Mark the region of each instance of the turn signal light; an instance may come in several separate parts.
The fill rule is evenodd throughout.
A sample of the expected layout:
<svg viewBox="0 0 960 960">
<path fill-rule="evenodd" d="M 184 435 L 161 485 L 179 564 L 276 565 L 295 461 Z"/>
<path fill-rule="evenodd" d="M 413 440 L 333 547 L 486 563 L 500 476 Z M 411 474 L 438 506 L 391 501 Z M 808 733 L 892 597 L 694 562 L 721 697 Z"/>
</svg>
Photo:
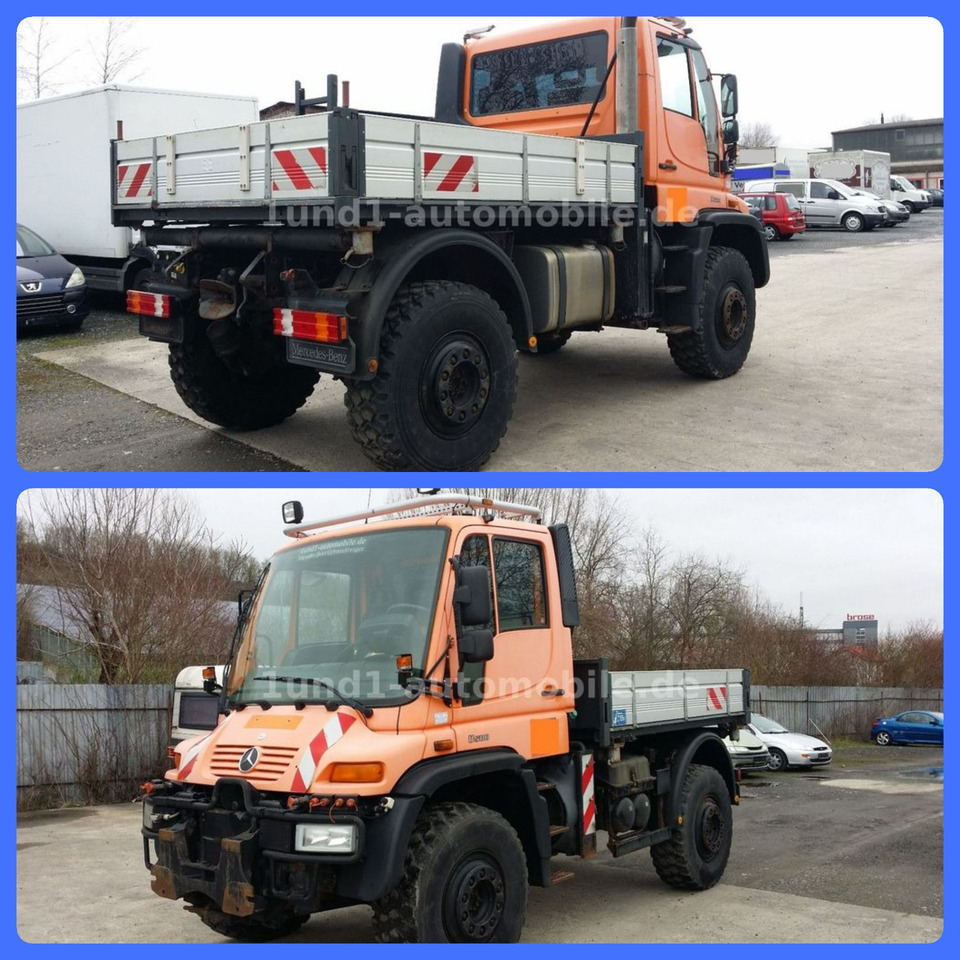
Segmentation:
<svg viewBox="0 0 960 960">
<path fill-rule="evenodd" d="M 298 339 L 329 343 L 341 343 L 347 340 L 347 316 L 325 312 L 317 312 L 280 308 L 275 308 L 273 312 L 273 334 Z"/>
<path fill-rule="evenodd" d="M 383 779 L 384 767 L 382 763 L 376 762 L 374 763 L 336 763 L 332 766 L 329 779 L 333 782 L 377 782 Z"/>
<path fill-rule="evenodd" d="M 413 670 L 413 658 L 411 654 L 404 654 L 406 655 L 401 655 L 396 658 L 396 666 L 398 671 L 408 672 Z"/>
<path fill-rule="evenodd" d="M 127 312 L 158 317 L 170 317 L 171 298 L 166 295 L 156 294 L 143 291 L 129 290 L 126 297 L 126 306 Z"/>
<path fill-rule="evenodd" d="M 202 673 L 203 679 L 216 679 L 216 670 L 214 666 L 210 666 L 203 668 Z"/>
<path fill-rule="evenodd" d="M 166 752 L 167 759 L 173 760 L 177 760 L 177 752 L 174 746 L 168 746 Z"/>
</svg>

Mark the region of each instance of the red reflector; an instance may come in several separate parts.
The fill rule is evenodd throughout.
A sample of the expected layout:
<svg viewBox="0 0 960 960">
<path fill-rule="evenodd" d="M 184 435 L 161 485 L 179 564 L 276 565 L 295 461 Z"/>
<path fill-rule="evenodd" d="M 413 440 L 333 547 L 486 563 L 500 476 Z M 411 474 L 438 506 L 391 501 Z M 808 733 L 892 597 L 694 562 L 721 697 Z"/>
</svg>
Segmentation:
<svg viewBox="0 0 960 960">
<path fill-rule="evenodd" d="M 129 290 L 127 294 L 126 303 L 127 312 L 158 317 L 170 317 L 171 298 L 166 295 L 156 294 L 143 291 Z"/>
<path fill-rule="evenodd" d="M 347 316 L 323 312 L 316 312 L 279 308 L 275 308 L 273 312 L 274 321 L 273 332 L 277 335 L 299 339 L 332 343 L 341 343 L 347 339 Z"/>
</svg>

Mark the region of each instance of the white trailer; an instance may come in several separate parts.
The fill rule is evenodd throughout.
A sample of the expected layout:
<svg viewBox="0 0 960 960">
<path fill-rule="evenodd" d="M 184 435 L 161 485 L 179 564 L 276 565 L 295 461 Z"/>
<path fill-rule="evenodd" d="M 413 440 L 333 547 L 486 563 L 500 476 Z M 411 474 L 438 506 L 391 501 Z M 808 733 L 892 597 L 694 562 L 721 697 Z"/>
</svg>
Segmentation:
<svg viewBox="0 0 960 960">
<path fill-rule="evenodd" d="M 809 178 L 836 180 L 848 186 L 872 191 L 883 199 L 891 199 L 891 161 L 889 153 L 864 150 L 810 152 L 808 156 Z"/>
<path fill-rule="evenodd" d="M 71 261 L 82 266 L 90 287 L 122 291 L 130 286 L 140 270 L 149 265 L 133 254 L 138 235 L 128 226 L 114 226 L 111 220 L 111 183 L 108 171 L 112 140 L 121 138 L 160 137 L 213 126 L 251 123 L 258 120 L 258 101 L 253 97 L 171 91 L 120 85 L 112 85 L 22 104 L 17 106 L 17 220 L 36 231 Z"/>
</svg>

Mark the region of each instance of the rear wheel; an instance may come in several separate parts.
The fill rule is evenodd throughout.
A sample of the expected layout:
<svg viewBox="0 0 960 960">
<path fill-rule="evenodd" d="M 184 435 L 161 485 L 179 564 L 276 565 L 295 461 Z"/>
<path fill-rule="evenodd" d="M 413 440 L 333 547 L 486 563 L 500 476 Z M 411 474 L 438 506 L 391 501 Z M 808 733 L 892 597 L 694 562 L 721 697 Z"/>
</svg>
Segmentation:
<svg viewBox="0 0 960 960">
<path fill-rule="evenodd" d="M 842 220 L 842 227 L 849 232 L 860 232 L 864 230 L 865 224 L 863 217 L 860 214 L 851 212 L 846 214 Z"/>
<path fill-rule="evenodd" d="M 713 767 L 694 764 L 689 767 L 680 788 L 679 813 L 682 821 L 669 840 L 651 847 L 651 855 L 658 874 L 665 883 L 680 889 L 702 890 L 714 886 L 723 874 L 730 852 L 732 840 L 732 809 L 728 789 L 721 774 Z"/>
<path fill-rule="evenodd" d="M 517 389 L 517 353 L 509 324 L 498 304 L 479 288 L 457 282 L 414 283 L 400 290 L 386 316 L 380 344 L 380 365 L 373 380 L 349 382 L 345 399 L 353 435 L 369 458 L 386 470 L 475 470 L 485 463 L 498 447 L 512 415 Z"/>
<path fill-rule="evenodd" d="M 772 242 L 776 240 L 780 237 L 780 232 L 776 226 L 768 223 L 769 224 L 764 224 L 763 231 L 765 237 L 768 242 Z"/>
<path fill-rule="evenodd" d="M 227 366 L 217 355 L 204 335 L 200 335 L 186 343 L 170 345 L 169 360 L 172 380 L 180 397 L 189 408 L 209 422 L 238 431 L 255 430 L 278 424 L 295 413 L 312 393 L 320 374 L 311 368 L 289 364 L 278 365 L 257 376 L 248 376 Z"/>
<path fill-rule="evenodd" d="M 704 379 L 723 379 L 738 372 L 748 356 L 754 333 L 756 305 L 753 275 L 745 257 L 737 250 L 724 247 L 714 247 L 709 250 L 705 265 L 700 308 L 701 326 L 698 331 L 668 336 L 669 349 L 676 365 L 687 374 Z"/>
<path fill-rule="evenodd" d="M 892 744 L 892 738 L 888 731 L 879 731 L 876 736 L 876 743 L 881 746 L 886 746 Z"/>
<path fill-rule="evenodd" d="M 374 905 L 374 928 L 377 942 L 466 943 L 517 943 L 524 923 L 527 897 L 526 859 L 517 833 L 501 815 L 485 807 L 464 803 L 442 803 L 426 808 L 415 827 L 409 843 L 403 874 L 395 889 Z"/>
</svg>

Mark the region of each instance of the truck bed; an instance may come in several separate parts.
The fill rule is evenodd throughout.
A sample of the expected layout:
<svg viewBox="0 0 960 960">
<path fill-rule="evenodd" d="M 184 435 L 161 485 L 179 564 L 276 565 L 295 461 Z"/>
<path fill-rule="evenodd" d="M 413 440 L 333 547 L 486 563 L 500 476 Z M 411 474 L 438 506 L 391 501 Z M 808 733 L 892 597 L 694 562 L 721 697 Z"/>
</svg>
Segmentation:
<svg viewBox="0 0 960 960">
<path fill-rule="evenodd" d="M 576 718 L 571 723 L 571 735 L 606 745 L 615 740 L 628 740 L 644 735 L 689 727 L 742 724 L 749 719 L 749 671 L 744 669 L 637 671 L 609 671 L 605 660 L 575 661 L 575 678 L 577 682 Z"/>
<path fill-rule="evenodd" d="M 355 201 L 385 205 L 470 203 L 531 205 L 555 203 L 614 205 L 637 203 L 642 165 L 642 136 L 628 142 L 534 135 L 345 110 L 114 143 L 113 213 L 115 223 L 220 221 L 283 218 L 277 207 L 323 207 Z"/>
</svg>

